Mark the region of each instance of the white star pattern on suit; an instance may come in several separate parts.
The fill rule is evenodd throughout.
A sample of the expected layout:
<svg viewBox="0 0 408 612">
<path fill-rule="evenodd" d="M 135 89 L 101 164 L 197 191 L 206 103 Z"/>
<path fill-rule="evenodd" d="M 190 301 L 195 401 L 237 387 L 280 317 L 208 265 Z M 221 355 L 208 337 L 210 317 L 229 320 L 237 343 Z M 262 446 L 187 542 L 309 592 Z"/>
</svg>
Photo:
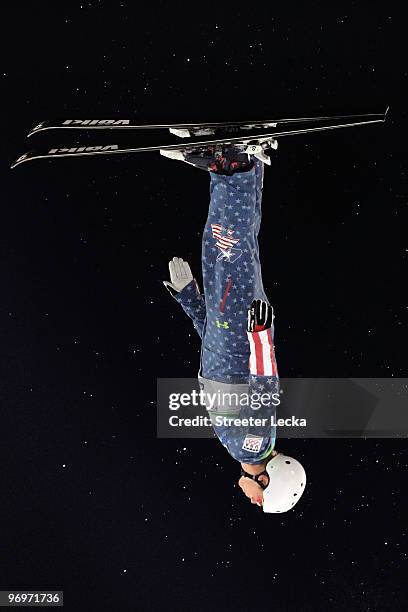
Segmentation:
<svg viewBox="0 0 408 612">
<path fill-rule="evenodd" d="M 225 176 L 211 173 L 209 212 L 202 239 L 202 267 L 204 295 L 198 293 L 194 280 L 175 297 L 192 320 L 202 339 L 200 373 L 203 378 L 222 383 L 239 384 L 248 383 L 252 393 L 275 393 L 278 388 L 278 377 L 255 376 L 249 373 L 250 346 L 245 332 L 248 307 L 254 299 L 267 299 L 262 282 L 257 235 L 260 227 L 263 171 L 263 164 L 256 159 L 254 168 L 248 172 Z M 249 433 L 241 429 L 213 427 L 221 441 L 236 460 L 255 463 L 274 443 L 274 433 L 269 426 L 261 432 L 263 443 L 259 453 L 255 454 L 242 449 L 242 437 Z M 271 405 L 265 412 L 271 415 L 274 409 Z"/>
</svg>

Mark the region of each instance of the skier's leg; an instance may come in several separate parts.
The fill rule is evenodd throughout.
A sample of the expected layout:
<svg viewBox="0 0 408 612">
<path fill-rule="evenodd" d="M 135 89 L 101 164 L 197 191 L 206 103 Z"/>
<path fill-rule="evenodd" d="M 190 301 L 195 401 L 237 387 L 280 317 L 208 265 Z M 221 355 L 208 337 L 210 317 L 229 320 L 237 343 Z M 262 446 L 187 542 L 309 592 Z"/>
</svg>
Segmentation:
<svg viewBox="0 0 408 612">
<path fill-rule="evenodd" d="M 254 168 L 249 172 L 235 174 L 231 177 L 219 176 L 211 172 L 209 212 L 203 234 L 202 251 L 204 288 L 210 295 L 211 289 L 216 281 L 216 274 L 223 270 L 231 272 L 234 268 L 251 267 L 253 284 L 263 292 L 260 271 L 258 236 L 261 220 L 261 210 L 263 179 L 263 163 L 255 159 Z"/>
<path fill-rule="evenodd" d="M 262 281 L 261 268 L 258 237 L 262 218 L 262 201 L 263 189 L 264 169 L 264 165 L 260 160 L 255 160 L 255 167 L 256 185 L 255 189 L 256 193 L 256 198 L 254 214 L 254 236 L 253 240 L 254 248 L 254 258 L 256 262 L 256 265 L 259 270 L 259 287 L 262 291 L 263 294 L 265 294 Z"/>
<path fill-rule="evenodd" d="M 248 172 L 235 174 L 231 176 L 220 176 L 210 171 L 210 201 L 207 219 L 202 238 L 202 268 L 205 294 L 210 298 L 216 295 L 216 303 L 220 303 L 225 297 L 224 293 L 233 269 L 241 266 L 234 266 L 235 262 L 242 257 L 244 242 L 248 240 L 247 233 L 251 230 L 251 243 L 258 221 L 256 191 L 257 179 L 254 168 Z M 223 307 L 221 312 L 226 311 Z"/>
<path fill-rule="evenodd" d="M 222 159 L 214 158 L 214 151 L 201 157 L 201 151 L 191 151 L 190 160 L 200 167 L 210 169 L 210 202 L 207 221 L 204 230 L 202 242 L 202 267 L 206 314 L 202 337 L 201 376 L 215 381 L 236 383 L 248 378 L 249 346 L 246 333 L 246 322 L 247 310 L 254 298 L 266 300 L 262 284 L 257 237 L 259 229 L 263 171 L 261 162 L 237 150 L 233 147 L 223 147 Z M 180 161 L 187 161 L 183 153 Z M 211 169 L 215 161 L 216 170 Z"/>
<path fill-rule="evenodd" d="M 255 160 L 256 189 L 256 215 L 257 221 L 255 225 L 256 229 L 256 234 L 260 233 L 259 232 L 261 221 L 262 212 L 261 209 L 263 189 L 264 171 L 264 163 L 260 162 L 259 160 Z"/>
<path fill-rule="evenodd" d="M 266 299 L 263 289 L 260 270 L 258 247 L 256 236 L 260 221 L 259 216 L 260 198 L 257 199 L 257 186 L 260 177 L 254 166 L 250 171 L 229 176 L 222 176 L 211 173 L 210 202 L 208 216 L 204 231 L 202 245 L 202 268 L 207 317 L 206 328 L 203 337 L 203 376 L 216 380 L 243 377 L 248 376 L 249 347 L 245 331 L 247 310 L 253 299 Z"/>
</svg>

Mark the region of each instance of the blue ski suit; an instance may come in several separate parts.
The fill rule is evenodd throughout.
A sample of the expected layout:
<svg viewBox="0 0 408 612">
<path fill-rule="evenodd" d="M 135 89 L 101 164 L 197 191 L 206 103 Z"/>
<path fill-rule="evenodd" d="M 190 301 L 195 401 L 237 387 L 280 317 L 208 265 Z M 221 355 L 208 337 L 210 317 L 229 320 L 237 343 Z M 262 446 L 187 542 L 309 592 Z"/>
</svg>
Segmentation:
<svg viewBox="0 0 408 612">
<path fill-rule="evenodd" d="M 271 423 L 271 417 L 275 418 L 279 395 L 279 380 L 273 346 L 273 325 L 269 333 L 269 342 L 262 344 L 259 334 L 247 332 L 247 311 L 254 299 L 267 300 L 262 281 L 259 255 L 258 234 L 260 227 L 264 164 L 255 158 L 254 167 L 249 171 L 227 176 L 210 172 L 210 202 L 208 216 L 202 238 L 202 271 L 204 290 L 202 295 L 195 280 L 173 296 L 191 319 L 202 341 L 199 377 L 200 387 L 205 393 L 220 392 L 237 394 L 238 398 L 234 405 L 214 405 L 210 413 L 215 433 L 234 459 L 240 462 L 258 464 L 272 452 L 275 442 L 275 425 Z M 217 423 L 216 415 L 226 415 L 243 420 L 250 417 L 261 420 L 262 424 L 235 425 L 234 421 Z M 262 406 L 256 409 L 241 400 L 245 397 L 258 397 L 263 394 Z M 269 369 L 262 364 L 262 350 L 268 352 Z"/>
</svg>

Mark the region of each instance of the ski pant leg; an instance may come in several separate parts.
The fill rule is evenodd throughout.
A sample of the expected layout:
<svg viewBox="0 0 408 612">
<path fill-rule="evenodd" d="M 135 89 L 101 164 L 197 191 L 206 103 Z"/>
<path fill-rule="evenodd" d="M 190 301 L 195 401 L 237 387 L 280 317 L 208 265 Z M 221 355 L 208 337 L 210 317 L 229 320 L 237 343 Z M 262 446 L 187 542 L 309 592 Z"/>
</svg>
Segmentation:
<svg viewBox="0 0 408 612">
<path fill-rule="evenodd" d="M 209 213 L 203 234 L 202 251 L 203 281 L 207 316 L 206 327 L 203 338 L 202 363 L 202 375 L 207 378 L 229 382 L 236 378 L 248 377 L 249 346 L 246 334 L 246 320 L 248 308 L 254 298 L 266 299 L 262 284 L 257 235 L 260 224 L 260 216 L 262 167 L 256 166 L 249 171 L 228 176 L 211 174 Z"/>
<path fill-rule="evenodd" d="M 264 164 L 259 160 L 255 159 L 255 165 L 256 187 L 256 215 L 257 221 L 255 227 L 256 235 L 258 235 L 260 227 L 262 215 L 262 209 L 261 211 L 262 201 L 263 186 L 264 174 Z"/>
<path fill-rule="evenodd" d="M 254 235 L 254 240 L 255 252 L 254 256 L 256 259 L 259 270 L 259 284 L 263 294 L 265 294 L 262 281 L 258 236 L 261 224 L 262 216 L 262 198 L 263 190 L 264 168 L 264 164 L 259 160 L 255 159 L 255 168 L 256 184 L 255 191 L 256 195 L 255 210 Z"/>
</svg>

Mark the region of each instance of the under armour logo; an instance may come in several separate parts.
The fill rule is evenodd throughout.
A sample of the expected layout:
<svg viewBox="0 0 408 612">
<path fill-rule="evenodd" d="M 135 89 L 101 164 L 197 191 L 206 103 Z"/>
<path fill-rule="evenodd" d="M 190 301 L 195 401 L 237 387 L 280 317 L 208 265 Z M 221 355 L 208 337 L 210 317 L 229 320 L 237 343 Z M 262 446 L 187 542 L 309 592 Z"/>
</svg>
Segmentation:
<svg viewBox="0 0 408 612">
<path fill-rule="evenodd" d="M 221 327 L 225 329 L 229 329 L 229 323 L 227 322 L 223 322 L 221 323 L 217 318 L 216 323 L 217 328 L 221 328 Z"/>
</svg>

